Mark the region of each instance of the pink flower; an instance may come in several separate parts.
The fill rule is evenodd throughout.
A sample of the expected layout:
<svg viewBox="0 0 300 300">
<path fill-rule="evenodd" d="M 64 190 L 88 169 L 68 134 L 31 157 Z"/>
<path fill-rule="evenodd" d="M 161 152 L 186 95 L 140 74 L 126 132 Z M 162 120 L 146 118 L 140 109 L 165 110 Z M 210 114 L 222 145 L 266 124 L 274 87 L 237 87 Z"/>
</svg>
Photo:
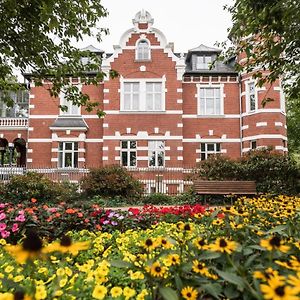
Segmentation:
<svg viewBox="0 0 300 300">
<path fill-rule="evenodd" d="M 16 223 L 14 223 L 12 227 L 12 232 L 15 232 L 19 230 L 19 225 Z"/>
<path fill-rule="evenodd" d="M 0 223 L 0 231 L 2 231 L 6 229 L 7 225 L 4 223 Z"/>
<path fill-rule="evenodd" d="M 18 215 L 15 219 L 15 221 L 24 222 L 25 220 L 25 216 L 22 214 Z"/>
<path fill-rule="evenodd" d="M 2 220 L 6 218 L 6 214 L 4 213 L 0 213 L 0 220 Z"/>
<path fill-rule="evenodd" d="M 3 231 L 1 231 L 0 235 L 1 233 L 2 238 L 6 238 L 10 236 L 10 232 L 5 230 Z"/>
<path fill-rule="evenodd" d="M 18 213 L 20 214 L 18 215 L 24 215 L 24 210 L 20 210 Z"/>
</svg>

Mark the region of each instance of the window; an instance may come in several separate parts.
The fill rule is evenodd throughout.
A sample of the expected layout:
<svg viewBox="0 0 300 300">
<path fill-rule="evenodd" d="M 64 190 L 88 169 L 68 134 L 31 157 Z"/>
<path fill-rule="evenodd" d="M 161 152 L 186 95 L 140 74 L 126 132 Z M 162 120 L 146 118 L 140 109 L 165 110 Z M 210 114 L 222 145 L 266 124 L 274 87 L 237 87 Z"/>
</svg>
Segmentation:
<svg viewBox="0 0 300 300">
<path fill-rule="evenodd" d="M 148 150 L 149 166 L 157 167 L 164 166 L 165 150 L 165 143 L 162 141 L 149 141 L 148 144 Z"/>
<path fill-rule="evenodd" d="M 165 107 L 165 101 L 164 82 L 160 79 L 161 80 L 152 79 L 150 80 L 142 79 L 138 81 L 127 81 L 122 84 L 123 88 L 123 92 L 121 94 L 121 111 L 164 111 Z"/>
<path fill-rule="evenodd" d="M 61 168 L 77 168 L 78 166 L 78 142 L 60 142 L 59 145 L 59 149 L 58 166 Z"/>
<path fill-rule="evenodd" d="M 15 118 L 27 118 L 28 116 L 29 100 L 29 92 L 26 90 L 19 90 L 21 91 L 14 92 L 10 92 L 6 93 L 2 92 L 0 94 L 0 117 Z M 13 106 L 11 107 L 7 106 L 4 100 L 4 98 L 9 100 L 13 102 Z"/>
<path fill-rule="evenodd" d="M 124 83 L 124 110 L 131 110 L 136 111 L 134 110 L 139 110 L 139 93 L 140 95 L 139 88 L 139 83 L 135 82 L 128 82 Z"/>
<path fill-rule="evenodd" d="M 60 105 L 67 108 L 67 110 L 65 111 L 61 110 L 60 113 L 60 115 L 70 116 L 73 115 L 80 115 L 80 107 L 76 105 L 73 104 L 72 101 L 67 101 L 65 94 L 63 91 L 61 91 L 59 96 L 60 98 Z"/>
<path fill-rule="evenodd" d="M 221 100 L 221 87 L 206 87 L 200 86 L 199 91 L 199 95 L 198 100 L 199 98 L 198 113 L 200 115 L 219 115 L 223 114 L 223 97 Z"/>
<path fill-rule="evenodd" d="M 162 110 L 162 83 L 157 82 L 153 83 L 149 82 L 146 82 L 146 110 L 149 111 L 158 111 Z"/>
<path fill-rule="evenodd" d="M 203 70 L 203 69 L 207 70 L 209 69 L 212 62 L 212 57 L 210 56 L 197 56 L 196 65 L 196 69 L 199 70 Z"/>
<path fill-rule="evenodd" d="M 256 94 L 255 83 L 253 82 L 249 82 L 248 85 L 248 110 L 251 111 L 255 111 L 257 109 L 256 98 Z"/>
<path fill-rule="evenodd" d="M 145 40 L 141 40 L 137 43 L 136 50 L 136 60 L 150 60 L 150 50 L 149 43 Z"/>
<path fill-rule="evenodd" d="M 122 166 L 129 167 L 135 167 L 136 165 L 136 158 L 137 154 L 136 150 L 137 146 L 137 142 L 135 141 L 122 141 L 121 144 L 121 162 Z"/>
<path fill-rule="evenodd" d="M 250 142 L 250 149 L 254 150 L 255 149 L 257 148 L 257 141 L 255 140 L 251 141 Z"/>
<path fill-rule="evenodd" d="M 221 152 L 221 148 L 220 143 L 201 143 L 201 160 L 206 160 L 209 156 L 217 154 Z"/>
</svg>

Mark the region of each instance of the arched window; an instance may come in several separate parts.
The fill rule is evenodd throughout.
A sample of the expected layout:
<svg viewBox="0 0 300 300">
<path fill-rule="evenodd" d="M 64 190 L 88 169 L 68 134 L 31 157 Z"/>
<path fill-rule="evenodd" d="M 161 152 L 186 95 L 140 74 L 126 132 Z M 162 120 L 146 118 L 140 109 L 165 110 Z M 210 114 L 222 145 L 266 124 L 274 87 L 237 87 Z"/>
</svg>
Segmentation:
<svg viewBox="0 0 300 300">
<path fill-rule="evenodd" d="M 136 52 L 136 59 L 139 60 L 150 60 L 150 47 L 149 43 L 145 40 L 141 40 L 137 43 Z"/>
</svg>

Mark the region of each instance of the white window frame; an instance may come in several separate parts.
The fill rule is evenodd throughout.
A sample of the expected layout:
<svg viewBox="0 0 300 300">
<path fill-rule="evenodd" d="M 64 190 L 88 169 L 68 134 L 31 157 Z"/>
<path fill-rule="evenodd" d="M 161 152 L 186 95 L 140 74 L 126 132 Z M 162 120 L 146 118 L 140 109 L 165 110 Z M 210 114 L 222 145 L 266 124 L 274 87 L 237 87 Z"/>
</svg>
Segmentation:
<svg viewBox="0 0 300 300">
<path fill-rule="evenodd" d="M 209 70 L 210 67 L 213 61 L 211 56 L 209 55 L 204 55 L 200 56 L 196 56 L 196 70 Z M 209 60 L 206 58 L 209 58 L 210 61 L 206 61 Z M 199 67 L 202 66 L 204 67 Z M 201 60 L 203 61 L 200 61 Z"/>
<path fill-rule="evenodd" d="M 129 140 L 122 140 L 120 143 L 120 162 L 123 167 L 125 167 L 132 168 L 137 166 L 137 141 Z M 130 163 L 130 155 L 131 153 L 135 153 L 135 165 L 131 166 Z M 125 166 L 123 163 L 122 157 L 122 153 L 125 153 L 123 152 L 127 153 L 127 163 Z M 135 142 L 135 148 L 131 148 L 130 145 L 131 142 Z M 127 147 L 125 148 L 122 147 L 122 143 L 123 143 L 125 142 L 127 143 Z"/>
<path fill-rule="evenodd" d="M 245 87 L 246 93 L 246 108 L 248 113 L 257 111 L 258 107 L 258 95 L 256 85 L 256 81 L 254 80 L 250 80 L 245 82 L 246 88 Z M 255 110 L 251 109 L 250 96 L 250 88 L 249 86 L 253 84 L 254 85 L 254 89 L 255 105 Z"/>
<path fill-rule="evenodd" d="M 152 141 L 148 141 L 148 167 L 152 168 L 159 167 L 164 167 L 165 165 L 165 150 L 166 146 L 165 145 L 165 141 L 159 140 L 150 140 Z M 161 165 L 158 164 L 158 156 L 159 152 L 163 152 L 163 164 Z M 152 156 L 153 151 L 155 154 L 155 165 L 150 165 L 150 159 Z M 163 143 L 164 148 L 162 149 L 158 147 L 158 143 Z M 150 147 L 150 143 L 154 143 L 154 147 Z"/>
<path fill-rule="evenodd" d="M 215 142 L 206 142 L 204 143 L 200 143 L 200 160 L 204 160 L 206 160 L 210 154 L 221 154 L 221 143 Z M 214 150 L 208 150 L 208 145 L 214 145 Z M 203 152 L 202 148 L 202 144 L 204 145 L 205 149 Z M 219 145 L 219 151 L 217 151 L 217 145 Z M 203 153 L 205 156 L 205 158 L 203 159 L 202 158 Z"/>
<path fill-rule="evenodd" d="M 151 45 L 149 40 L 145 38 L 140 38 L 142 39 L 137 40 L 135 48 L 136 49 L 135 52 L 135 59 L 138 61 L 147 61 L 151 60 Z M 139 57 L 139 44 L 142 42 L 146 42 L 148 46 L 148 49 L 147 58 L 142 57 L 144 58 Z M 147 56 L 144 54 L 147 52 L 143 52 L 143 56 Z M 145 51 L 145 49 L 142 50 Z"/>
<path fill-rule="evenodd" d="M 63 106 L 67 106 L 68 108 L 68 110 L 66 111 L 62 111 L 60 108 L 60 115 L 63 116 L 77 116 L 81 115 L 81 106 L 74 105 L 71 101 L 67 101 L 65 97 L 65 94 L 64 89 L 62 89 L 59 94 L 60 105 Z M 77 86 L 80 92 L 82 88 L 82 85 L 77 85 Z M 75 111 L 75 113 L 73 113 L 73 108 Z"/>
<path fill-rule="evenodd" d="M 149 112 L 151 113 L 160 112 L 164 112 L 165 110 L 165 96 L 166 92 L 165 85 L 166 79 L 164 75 L 162 78 L 139 78 L 127 79 L 121 78 L 120 81 L 121 88 L 120 97 L 120 111 L 129 112 L 141 112 L 145 113 Z M 161 109 L 159 110 L 147 110 L 146 102 L 147 98 L 146 85 L 148 83 L 161 83 Z M 124 95 L 125 89 L 124 84 L 127 83 L 139 83 L 139 104 L 138 109 L 134 110 L 129 110 L 124 108 L 125 102 Z"/>
<path fill-rule="evenodd" d="M 76 141 L 70 141 L 72 142 L 66 141 L 61 141 L 63 142 L 59 142 L 58 151 L 58 168 L 66 169 L 71 168 L 78 168 L 79 158 L 79 143 Z M 66 166 L 66 155 L 67 153 L 71 153 L 71 166 Z M 66 149 L 66 144 L 72 144 L 72 149 Z M 75 157 L 75 153 L 77 153 L 77 165 L 76 167 L 74 163 Z M 75 150 L 75 143 L 77 143 L 77 150 Z M 60 160 L 60 153 L 61 155 L 62 160 Z M 59 148 L 61 148 L 60 146 L 62 145 L 62 149 Z"/>
<path fill-rule="evenodd" d="M 287 112 L 286 111 L 286 103 L 285 94 L 283 89 L 280 83 L 280 92 L 279 90 L 280 96 L 280 108 L 283 113 Z"/>
<path fill-rule="evenodd" d="M 217 116 L 224 115 L 224 84 L 197 84 L 197 114 L 200 116 Z M 205 112 L 201 111 L 201 105 L 200 100 L 201 102 L 200 95 L 200 89 L 202 89 L 203 88 L 207 88 L 207 89 L 211 88 L 215 89 L 219 88 L 220 90 L 220 113 L 218 114 L 207 114 L 205 108 Z"/>
</svg>

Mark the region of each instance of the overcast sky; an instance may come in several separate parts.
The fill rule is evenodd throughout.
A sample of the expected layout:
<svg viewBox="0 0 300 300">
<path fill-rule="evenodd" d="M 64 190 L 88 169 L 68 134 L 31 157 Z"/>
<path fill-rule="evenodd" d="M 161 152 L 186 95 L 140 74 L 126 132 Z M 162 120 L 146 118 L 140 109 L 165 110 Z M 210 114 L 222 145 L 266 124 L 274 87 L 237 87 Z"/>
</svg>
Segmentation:
<svg viewBox="0 0 300 300">
<path fill-rule="evenodd" d="M 174 42 L 176 52 L 184 52 L 201 44 L 209 46 L 213 46 L 216 41 L 221 42 L 225 40 L 227 36 L 227 29 L 231 24 L 231 18 L 229 13 L 223 10 L 224 4 L 231 4 L 233 0 L 186 0 L 184 1 L 172 0 L 102 0 L 102 4 L 109 12 L 109 16 L 100 21 L 100 26 L 109 28 L 110 32 L 109 36 L 103 36 L 103 40 L 101 44 L 94 40 L 90 39 L 86 39 L 77 46 L 83 47 L 91 44 L 106 51 L 108 53 L 113 52 L 113 45 L 119 44 L 120 36 L 128 29 L 133 27 L 132 20 L 137 12 L 142 9 L 146 10 L 151 14 L 154 19 L 154 27 L 161 30 L 165 35 L 168 42 Z"/>
</svg>

